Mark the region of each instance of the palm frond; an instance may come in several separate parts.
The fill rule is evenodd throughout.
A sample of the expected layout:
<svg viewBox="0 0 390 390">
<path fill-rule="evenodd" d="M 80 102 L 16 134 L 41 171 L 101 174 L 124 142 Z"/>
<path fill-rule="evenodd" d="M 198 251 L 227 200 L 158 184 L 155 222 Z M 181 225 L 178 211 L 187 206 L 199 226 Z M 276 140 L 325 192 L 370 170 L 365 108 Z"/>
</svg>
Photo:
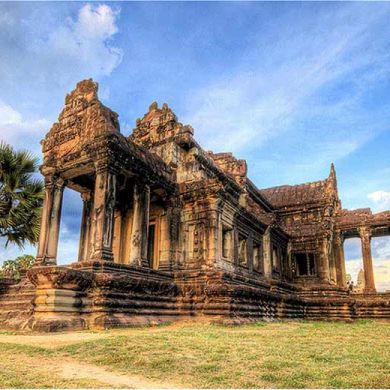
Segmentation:
<svg viewBox="0 0 390 390">
<path fill-rule="evenodd" d="M 6 239 L 6 246 L 11 242 L 23 248 L 25 242 L 36 243 L 39 235 L 41 207 L 43 200 L 43 183 L 34 176 L 38 166 L 38 160 L 29 151 L 16 151 L 9 145 L 0 141 L 0 235 Z"/>
</svg>

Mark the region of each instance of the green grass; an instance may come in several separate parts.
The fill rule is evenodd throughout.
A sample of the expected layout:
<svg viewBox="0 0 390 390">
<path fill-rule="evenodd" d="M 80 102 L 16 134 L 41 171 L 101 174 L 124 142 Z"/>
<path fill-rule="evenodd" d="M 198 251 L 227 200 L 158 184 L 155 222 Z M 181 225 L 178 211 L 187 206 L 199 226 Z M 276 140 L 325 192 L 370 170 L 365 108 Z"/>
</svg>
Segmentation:
<svg viewBox="0 0 390 390">
<path fill-rule="evenodd" d="M 115 372 L 141 376 L 153 380 L 190 387 L 217 388 L 245 388 L 262 387 L 297 388 L 390 388 L 390 324 L 371 321 L 362 321 L 354 323 L 308 322 L 289 322 L 246 325 L 241 327 L 200 324 L 185 324 L 154 328 L 139 328 L 105 331 L 101 339 L 50 349 L 21 346 L 12 346 L 14 353 L 22 353 L 32 359 L 46 358 L 53 362 L 64 357 L 109 368 Z M 51 387 L 53 382 L 44 383 L 43 379 L 36 380 L 32 376 L 22 387 Z M 4 358 L 0 364 L 0 383 L 4 384 L 2 375 Z M 0 346 L 0 352 L 4 357 L 4 346 Z M 8 380 L 8 387 L 16 387 Z M 55 386 L 66 387 L 63 383 Z"/>
<path fill-rule="evenodd" d="M 155 332 L 144 329 L 132 329 L 125 334 L 108 339 L 95 341 L 66 347 L 61 350 L 75 357 L 100 365 L 110 366 L 123 372 L 140 374 L 146 377 L 161 380 L 172 379 L 180 383 L 197 387 L 292 387 L 296 388 L 309 387 L 390 387 L 390 324 L 364 321 L 351 324 L 339 323 L 275 323 L 262 326 L 251 325 L 237 328 L 199 324 L 170 329 L 169 327 Z"/>
<path fill-rule="evenodd" d="M 62 377 L 56 370 L 55 360 L 51 359 L 56 354 L 43 348 L 12 344 L 0 343 L 0 388 L 98 388 L 106 386 L 98 381 L 82 379 L 67 379 Z M 51 361 L 52 366 L 49 371 L 47 368 Z"/>
</svg>

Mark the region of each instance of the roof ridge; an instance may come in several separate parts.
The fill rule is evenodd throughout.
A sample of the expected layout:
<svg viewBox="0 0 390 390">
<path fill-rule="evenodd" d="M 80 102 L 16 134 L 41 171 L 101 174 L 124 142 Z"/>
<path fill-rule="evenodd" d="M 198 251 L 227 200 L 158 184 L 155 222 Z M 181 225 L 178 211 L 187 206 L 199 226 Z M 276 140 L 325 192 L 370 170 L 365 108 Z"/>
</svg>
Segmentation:
<svg viewBox="0 0 390 390">
<path fill-rule="evenodd" d="M 315 181 L 307 182 L 296 184 L 287 184 L 276 186 L 264 188 L 259 189 L 260 191 L 275 190 L 273 189 L 284 188 L 291 188 L 303 186 L 306 186 L 314 184 L 327 184 L 325 183 L 329 180 L 327 178 L 325 179 L 323 179 Z"/>
</svg>

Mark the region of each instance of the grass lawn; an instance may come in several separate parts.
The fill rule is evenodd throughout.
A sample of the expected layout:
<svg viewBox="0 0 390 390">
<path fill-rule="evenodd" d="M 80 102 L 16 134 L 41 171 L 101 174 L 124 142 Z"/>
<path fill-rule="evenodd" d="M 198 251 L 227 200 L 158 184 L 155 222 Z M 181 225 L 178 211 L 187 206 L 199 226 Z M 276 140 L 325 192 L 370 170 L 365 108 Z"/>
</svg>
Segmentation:
<svg viewBox="0 0 390 390">
<path fill-rule="evenodd" d="M 300 388 L 304 387 L 317 388 L 390 388 L 390 324 L 371 321 L 353 323 L 303 322 L 262 323 L 240 327 L 187 323 L 151 328 L 137 328 L 102 331 L 90 341 L 87 337 L 70 343 L 55 345 L 55 336 L 49 335 L 54 341 L 54 346 L 44 346 L 26 345 L 25 341 L 15 343 L 15 335 L 9 344 L 6 335 L 0 336 L 0 386 L 5 387 L 86 387 L 103 386 L 99 382 L 79 378 L 67 379 L 61 378 L 61 373 L 53 371 L 51 376 L 39 374 L 40 361 L 56 366 L 56 362 L 66 359 L 106 368 L 119 374 L 134 375 L 162 384 L 169 383 L 177 386 L 217 388 L 226 387 L 242 388 L 265 387 Z M 18 356 L 37 362 L 37 373 L 24 364 L 18 369 Z M 19 376 L 24 368 L 24 377 Z"/>
</svg>

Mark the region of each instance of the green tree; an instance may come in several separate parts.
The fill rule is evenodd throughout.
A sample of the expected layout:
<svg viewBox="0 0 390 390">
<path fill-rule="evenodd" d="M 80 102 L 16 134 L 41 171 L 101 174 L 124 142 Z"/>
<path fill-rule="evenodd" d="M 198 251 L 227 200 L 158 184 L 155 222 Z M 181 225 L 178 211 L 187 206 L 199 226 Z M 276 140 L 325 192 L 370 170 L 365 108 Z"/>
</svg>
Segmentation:
<svg viewBox="0 0 390 390">
<path fill-rule="evenodd" d="M 0 237 L 5 238 L 5 246 L 12 242 L 22 248 L 26 242 L 34 244 L 37 242 L 39 234 L 41 209 L 43 198 L 43 185 L 41 181 L 33 177 L 38 167 L 38 159 L 34 157 L 27 151 L 16 151 L 8 144 L 1 142 L 0 145 Z"/>
<path fill-rule="evenodd" d="M 11 278 L 18 279 L 23 271 L 26 271 L 32 267 L 35 262 L 35 257 L 31 255 L 22 255 L 13 260 L 8 260 L 4 261 L 2 269 L 0 271 L 1 276 Z"/>
</svg>

